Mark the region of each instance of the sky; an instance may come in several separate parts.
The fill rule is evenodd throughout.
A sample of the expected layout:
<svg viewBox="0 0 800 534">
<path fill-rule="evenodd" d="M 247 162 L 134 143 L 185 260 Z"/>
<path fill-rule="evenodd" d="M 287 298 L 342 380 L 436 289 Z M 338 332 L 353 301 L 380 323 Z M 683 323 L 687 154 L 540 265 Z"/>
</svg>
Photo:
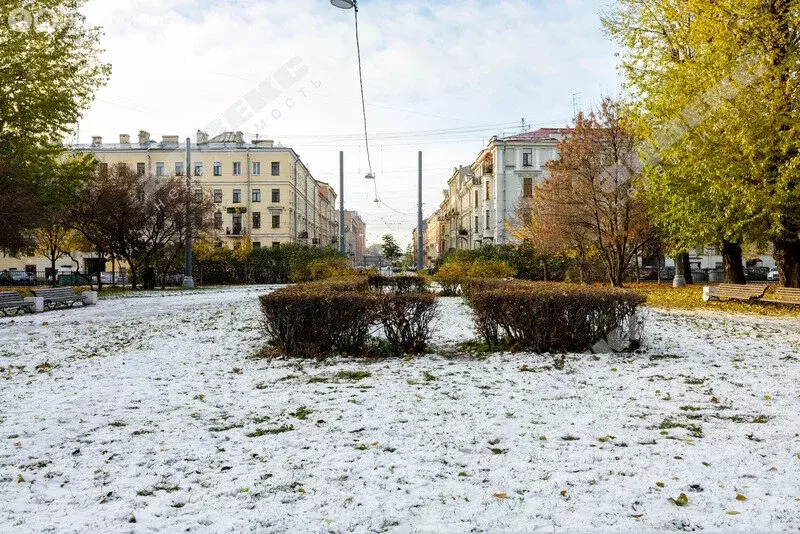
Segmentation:
<svg viewBox="0 0 800 534">
<path fill-rule="evenodd" d="M 98 134 L 108 141 L 128 132 L 134 139 L 139 130 L 148 130 L 157 141 L 163 134 L 191 138 L 199 128 L 214 134 L 223 130 L 242 131 L 249 138 L 271 139 L 295 150 L 317 179 L 328 182 L 339 192 L 338 151 L 345 151 L 345 208 L 359 211 L 367 226 L 367 243 L 376 243 L 389 232 L 405 247 L 417 220 L 417 151 L 423 151 L 423 208 L 426 219 L 438 207 L 453 167 L 472 163 L 492 135 L 513 135 L 525 127 L 566 126 L 573 116 L 573 101 L 583 110 L 606 96 L 619 95 L 620 79 L 615 67 L 614 48 L 602 31 L 599 15 L 604 6 L 597 0 L 360 0 L 358 16 L 371 161 L 376 183 L 364 179 L 370 168 L 364 141 L 353 10 L 336 9 L 326 0 L 91 0 L 82 8 L 90 23 L 102 26 L 106 60 L 112 64 L 113 75 L 79 125 L 81 143 Z"/>
</svg>

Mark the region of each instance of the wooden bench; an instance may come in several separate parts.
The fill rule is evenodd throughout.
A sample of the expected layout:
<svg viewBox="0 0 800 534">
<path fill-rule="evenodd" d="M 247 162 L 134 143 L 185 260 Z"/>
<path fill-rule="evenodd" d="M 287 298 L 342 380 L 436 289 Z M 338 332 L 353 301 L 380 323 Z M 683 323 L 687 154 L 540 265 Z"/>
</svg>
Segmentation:
<svg viewBox="0 0 800 534">
<path fill-rule="evenodd" d="M 75 294 L 71 288 L 67 287 L 44 289 L 34 290 L 33 293 L 36 297 L 43 297 L 45 308 L 56 310 L 60 307 L 68 308 L 77 303 L 84 304 L 82 296 Z"/>
<path fill-rule="evenodd" d="M 800 305 L 800 289 L 780 287 L 776 289 L 775 293 L 766 296 L 760 299 L 761 302 L 767 302 L 788 305 L 792 308 Z"/>
<path fill-rule="evenodd" d="M 708 300 L 715 299 L 719 301 L 723 299 L 745 301 L 756 301 L 762 298 L 766 292 L 769 286 L 764 284 L 740 285 L 736 284 L 721 284 L 713 288 L 710 293 Z"/>
<path fill-rule="evenodd" d="M 30 302 L 24 302 L 16 291 L 12 291 L 10 292 L 0 292 L 0 312 L 4 316 L 8 316 L 12 309 L 15 316 L 21 311 L 27 310 L 30 314 L 34 312 L 34 304 Z"/>
</svg>

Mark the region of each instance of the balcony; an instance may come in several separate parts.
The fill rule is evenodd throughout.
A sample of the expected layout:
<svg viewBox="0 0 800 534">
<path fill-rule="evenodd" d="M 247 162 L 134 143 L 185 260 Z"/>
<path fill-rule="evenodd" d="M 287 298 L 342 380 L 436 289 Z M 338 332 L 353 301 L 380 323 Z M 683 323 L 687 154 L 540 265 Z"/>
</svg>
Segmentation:
<svg viewBox="0 0 800 534">
<path fill-rule="evenodd" d="M 236 225 L 232 228 L 228 227 L 227 229 L 226 227 L 226 235 L 233 236 L 239 236 L 244 235 L 243 227 L 240 225 Z"/>
</svg>

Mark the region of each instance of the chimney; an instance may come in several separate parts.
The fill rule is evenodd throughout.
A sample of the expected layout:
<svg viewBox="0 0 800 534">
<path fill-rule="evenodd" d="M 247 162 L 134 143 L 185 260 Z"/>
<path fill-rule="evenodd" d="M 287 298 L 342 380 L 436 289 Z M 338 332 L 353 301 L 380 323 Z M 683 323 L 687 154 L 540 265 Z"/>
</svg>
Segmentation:
<svg viewBox="0 0 800 534">
<path fill-rule="evenodd" d="M 92 139 L 92 146 L 98 146 L 102 145 L 103 141 L 102 137 L 100 136 L 93 136 Z"/>
<path fill-rule="evenodd" d="M 150 141 L 150 136 L 149 132 L 143 130 L 141 131 L 140 131 L 138 136 L 140 145 L 147 145 Z"/>
<path fill-rule="evenodd" d="M 177 146 L 179 143 L 179 136 L 175 135 L 166 135 L 162 136 L 162 145 L 173 145 Z"/>
<path fill-rule="evenodd" d="M 209 139 L 209 135 L 206 133 L 200 130 L 198 130 L 196 136 L 196 143 L 199 145 L 204 144 L 208 144 Z"/>
<path fill-rule="evenodd" d="M 234 141 L 237 143 L 242 143 L 244 142 L 243 133 L 240 131 L 236 131 L 234 137 Z"/>
<path fill-rule="evenodd" d="M 129 145 L 130 143 L 130 135 L 126 134 L 120 134 L 119 139 L 120 137 L 120 144 L 125 145 Z"/>
</svg>

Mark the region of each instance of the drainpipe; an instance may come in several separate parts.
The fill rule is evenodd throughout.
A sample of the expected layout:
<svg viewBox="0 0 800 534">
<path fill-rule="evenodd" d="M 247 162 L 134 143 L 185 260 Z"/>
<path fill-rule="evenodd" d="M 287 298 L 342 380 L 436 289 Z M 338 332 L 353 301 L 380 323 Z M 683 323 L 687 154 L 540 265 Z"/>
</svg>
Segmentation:
<svg viewBox="0 0 800 534">
<path fill-rule="evenodd" d="M 292 243 L 298 243 L 297 220 L 297 165 L 299 159 L 295 158 L 293 170 L 293 218 Z"/>
<path fill-rule="evenodd" d="M 252 199 L 251 180 L 251 169 L 250 150 L 248 147 L 246 150 L 247 180 L 247 217 L 246 217 L 248 229 L 252 242 L 252 222 L 251 203 Z"/>
</svg>

